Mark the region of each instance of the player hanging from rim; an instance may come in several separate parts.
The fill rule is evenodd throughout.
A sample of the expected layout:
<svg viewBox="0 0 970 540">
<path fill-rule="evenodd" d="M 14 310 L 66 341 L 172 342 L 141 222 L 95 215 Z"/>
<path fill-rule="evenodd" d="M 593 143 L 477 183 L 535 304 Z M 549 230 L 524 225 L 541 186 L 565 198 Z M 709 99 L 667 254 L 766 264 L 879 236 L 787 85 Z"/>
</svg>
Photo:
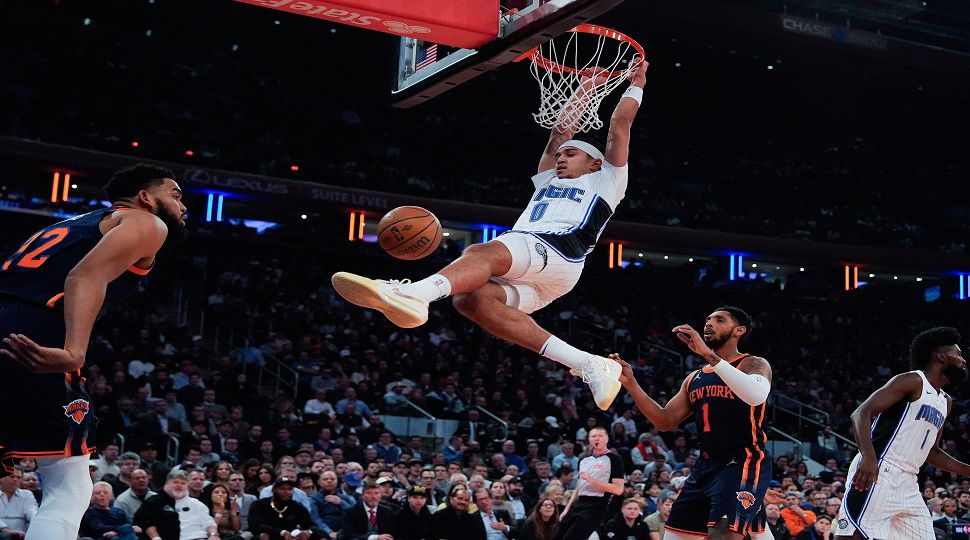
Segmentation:
<svg viewBox="0 0 970 540">
<path fill-rule="evenodd" d="M 115 173 L 104 188 L 112 207 L 96 210 L 49 226 L 37 232 L 0 266 L 0 336 L 4 336 L 0 356 L 0 434 L 0 477 L 10 472 L 16 459 L 36 458 L 43 481 L 43 501 L 28 529 L 25 540 L 76 540 L 81 518 L 90 503 L 92 484 L 88 466 L 96 423 L 85 379 L 81 376 L 92 328 L 97 318 L 138 287 L 153 266 L 161 246 L 185 238 L 185 206 L 181 203 L 182 192 L 169 169 L 140 163 Z"/>
<path fill-rule="evenodd" d="M 629 140 L 632 124 L 641 102 L 648 62 L 637 58 L 628 78 L 631 84 L 612 113 L 605 152 L 590 143 L 572 138 L 575 132 L 562 124 L 553 129 L 532 181 L 535 187 L 531 202 L 511 229 L 492 241 L 467 247 L 461 256 L 438 273 L 417 282 L 374 280 L 340 271 L 331 278 L 336 291 L 352 304 L 379 310 L 395 324 L 409 329 L 427 322 L 429 302 L 452 296 L 455 309 L 490 333 L 577 370 L 589 384 L 598 407 L 606 411 L 620 389 L 618 364 L 575 348 L 538 326 L 529 315 L 572 290 L 580 276 L 586 259 L 626 191 L 628 175 Z M 604 77 L 598 73 L 593 77 L 586 77 L 559 118 L 570 118 L 576 107 L 583 107 Z"/>
<path fill-rule="evenodd" d="M 647 419 L 663 432 L 675 429 L 692 414 L 696 423 L 701 454 L 674 505 L 665 526 L 665 540 L 676 540 L 703 537 L 713 540 L 739 540 L 747 533 L 755 540 L 773 538 L 764 525 L 761 510 L 771 476 L 771 459 L 765 450 L 766 437 L 761 426 L 769 393 L 772 371 L 766 359 L 739 352 L 738 344 L 750 334 L 752 323 L 750 316 L 735 305 L 716 308 L 705 320 L 703 337 L 688 324 L 679 325 L 671 331 L 708 365 L 685 378 L 680 389 L 664 407 L 645 394 L 636 381 L 630 365 L 614 354 L 610 356 L 622 367 L 621 381 Z"/>
<path fill-rule="evenodd" d="M 850 484 L 844 497 L 834 533 L 838 538 L 915 540 L 935 538 L 933 522 L 921 495 L 917 474 L 924 463 L 963 476 L 970 476 L 970 465 L 957 460 L 940 448 L 943 425 L 952 408 L 952 398 L 941 388 L 946 385 L 964 383 L 968 377 L 967 366 L 959 346 L 961 335 L 953 327 L 937 327 L 918 334 L 910 344 L 911 371 L 897 375 L 870 396 L 851 416 L 859 451 L 849 467 Z"/>
</svg>

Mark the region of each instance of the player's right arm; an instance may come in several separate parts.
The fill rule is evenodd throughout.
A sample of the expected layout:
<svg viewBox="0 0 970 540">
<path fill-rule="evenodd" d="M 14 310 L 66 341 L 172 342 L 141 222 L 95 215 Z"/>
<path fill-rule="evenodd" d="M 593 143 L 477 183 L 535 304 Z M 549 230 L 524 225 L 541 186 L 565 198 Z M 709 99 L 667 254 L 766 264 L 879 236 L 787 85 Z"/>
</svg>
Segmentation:
<svg viewBox="0 0 970 540">
<path fill-rule="evenodd" d="M 680 389 L 668 402 L 666 406 L 662 406 L 646 394 L 637 382 L 633 374 L 631 366 L 620 358 L 618 354 L 613 354 L 609 357 L 621 365 L 620 381 L 630 394 L 638 408 L 651 423 L 661 431 L 669 431 L 680 425 L 692 412 L 687 393 L 687 387 L 690 380 L 690 376 L 684 380 Z"/>
<path fill-rule="evenodd" d="M 861 459 L 855 477 L 851 481 L 856 489 L 862 491 L 868 490 L 877 481 L 878 473 L 878 459 L 871 439 L 872 419 L 903 399 L 910 401 L 917 399 L 922 391 L 922 379 L 918 374 L 910 372 L 897 375 L 889 380 L 886 384 L 875 392 L 852 413 L 851 418 L 857 444 L 861 455 Z"/>
<path fill-rule="evenodd" d="M 27 336 L 16 334 L 4 339 L 4 343 L 12 350 L 0 350 L 2 354 L 19 361 L 33 371 L 40 373 L 59 373 L 75 371 L 83 367 L 92 328 L 104 301 L 108 284 L 138 262 L 146 259 L 151 260 L 161 247 L 168 233 L 167 227 L 161 219 L 146 211 L 129 211 L 122 214 L 117 225 L 104 234 L 99 242 L 68 274 L 64 284 L 64 312 L 66 331 L 64 349 L 43 347 L 35 343 Z"/>
</svg>

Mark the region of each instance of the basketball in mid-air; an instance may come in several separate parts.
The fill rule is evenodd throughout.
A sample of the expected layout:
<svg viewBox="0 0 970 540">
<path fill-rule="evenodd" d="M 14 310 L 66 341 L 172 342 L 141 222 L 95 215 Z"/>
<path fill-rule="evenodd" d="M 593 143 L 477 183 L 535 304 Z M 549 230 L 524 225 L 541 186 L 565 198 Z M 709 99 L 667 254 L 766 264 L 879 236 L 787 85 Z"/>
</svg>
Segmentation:
<svg viewBox="0 0 970 540">
<path fill-rule="evenodd" d="M 388 254 L 399 259 L 408 260 L 420 259 L 434 252 L 440 244 L 442 239 L 442 228 L 438 219 L 429 211 L 423 208 L 415 206 L 402 206 L 391 210 L 382 218 L 378 225 L 378 241 L 380 245 Z"/>
</svg>

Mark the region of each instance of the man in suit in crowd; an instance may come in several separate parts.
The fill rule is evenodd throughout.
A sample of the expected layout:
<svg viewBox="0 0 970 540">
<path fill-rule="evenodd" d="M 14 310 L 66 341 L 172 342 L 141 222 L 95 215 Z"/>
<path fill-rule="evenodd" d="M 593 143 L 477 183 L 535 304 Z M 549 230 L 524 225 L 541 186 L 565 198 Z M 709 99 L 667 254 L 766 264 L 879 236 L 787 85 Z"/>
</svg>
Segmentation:
<svg viewBox="0 0 970 540">
<path fill-rule="evenodd" d="M 478 512 L 475 516 L 475 528 L 469 532 L 469 537 L 475 540 L 508 540 L 515 537 L 512 526 L 514 522 L 512 517 L 506 510 L 494 508 L 490 492 L 485 488 L 481 488 L 474 491 L 474 501 L 478 508 Z"/>
<path fill-rule="evenodd" d="M 381 493 L 378 484 L 368 481 L 364 486 L 360 502 L 345 511 L 344 516 L 344 528 L 341 535 L 344 540 L 368 540 L 375 536 L 379 540 L 393 540 L 393 510 L 386 506 L 380 504 Z"/>
</svg>

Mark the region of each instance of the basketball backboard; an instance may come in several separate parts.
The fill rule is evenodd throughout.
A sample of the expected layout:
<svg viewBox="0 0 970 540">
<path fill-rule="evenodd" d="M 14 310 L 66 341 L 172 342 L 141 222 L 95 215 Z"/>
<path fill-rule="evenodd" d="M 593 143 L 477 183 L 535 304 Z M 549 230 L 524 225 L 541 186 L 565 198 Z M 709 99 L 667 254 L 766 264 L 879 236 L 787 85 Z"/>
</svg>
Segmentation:
<svg viewBox="0 0 970 540">
<path fill-rule="evenodd" d="M 445 92 L 487 71 L 496 69 L 512 61 L 523 53 L 620 4 L 624 0 L 501 0 L 499 13 L 494 14 L 499 18 L 498 34 L 494 40 L 476 49 L 452 48 L 408 37 L 401 37 L 397 53 L 395 86 L 392 90 L 392 103 L 397 107 L 410 108 Z"/>
</svg>

